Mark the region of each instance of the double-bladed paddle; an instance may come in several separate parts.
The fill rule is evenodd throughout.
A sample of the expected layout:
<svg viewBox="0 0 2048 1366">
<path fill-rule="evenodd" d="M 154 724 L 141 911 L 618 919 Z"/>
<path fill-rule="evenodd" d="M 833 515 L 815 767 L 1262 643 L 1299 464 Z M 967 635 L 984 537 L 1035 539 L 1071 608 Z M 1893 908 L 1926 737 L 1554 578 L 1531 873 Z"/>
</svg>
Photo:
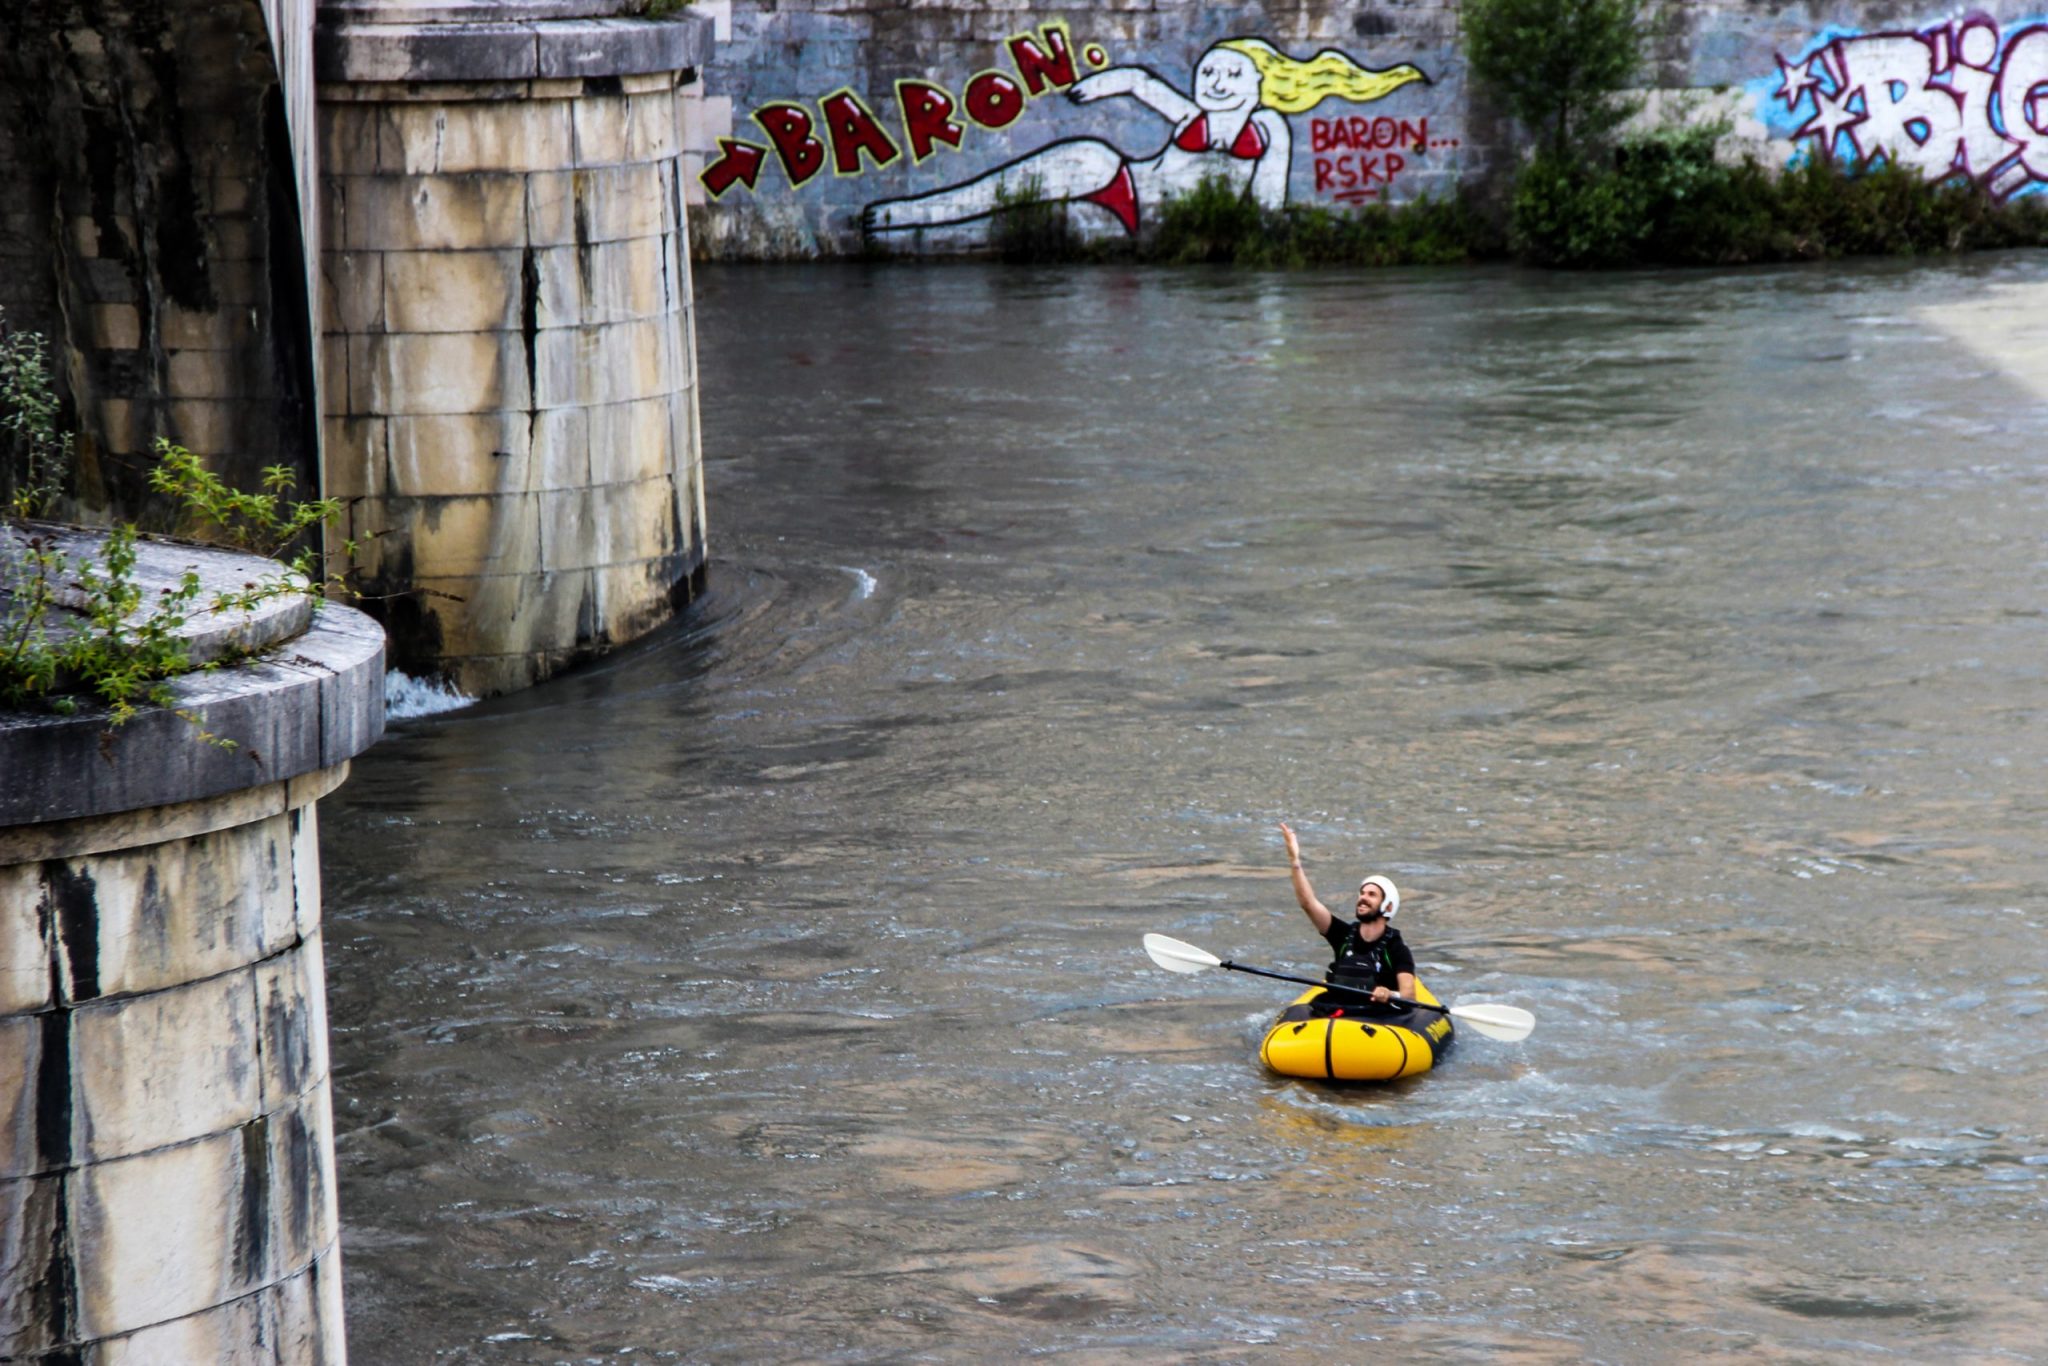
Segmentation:
<svg viewBox="0 0 2048 1366">
<path fill-rule="evenodd" d="M 1223 960 L 1193 945 L 1153 932 L 1143 936 L 1144 949 L 1156 964 L 1176 973 L 1192 974 L 1216 967 L 1362 996 L 1370 994 L 1327 983 Z M 1394 1005 L 1442 1012 L 1484 1036 L 1508 1042 L 1522 1041 L 1532 1033 L 1535 1022 L 1533 1014 L 1522 1008 L 1496 1003 L 1450 1006 L 1430 1004 L 1396 996 L 1389 998 Z"/>
</svg>

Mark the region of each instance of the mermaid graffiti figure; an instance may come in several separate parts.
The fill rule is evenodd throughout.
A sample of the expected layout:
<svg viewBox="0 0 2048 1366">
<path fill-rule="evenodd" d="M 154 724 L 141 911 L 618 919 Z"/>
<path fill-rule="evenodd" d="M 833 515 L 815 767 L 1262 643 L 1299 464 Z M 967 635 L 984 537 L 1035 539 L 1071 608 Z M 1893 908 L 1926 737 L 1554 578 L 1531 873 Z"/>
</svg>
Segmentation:
<svg viewBox="0 0 2048 1366">
<path fill-rule="evenodd" d="M 1375 72 L 1332 48 L 1301 62 L 1257 38 L 1232 38 L 1211 46 L 1196 63 L 1187 96 L 1144 66 L 1111 67 L 1085 77 L 1066 92 L 1077 105 L 1128 94 L 1172 122 L 1172 134 L 1154 156 L 1136 161 L 1100 138 L 1059 140 L 973 179 L 922 194 L 875 201 L 862 212 L 863 231 L 876 234 L 965 222 L 1030 203 L 1087 201 L 1109 210 L 1129 234 L 1137 233 L 1145 209 L 1169 195 L 1188 193 L 1206 178 L 1219 178 L 1268 207 L 1279 208 L 1286 200 L 1293 141 L 1285 115 L 1305 112 L 1330 96 L 1361 103 L 1377 100 L 1409 82 L 1428 82 L 1422 71 L 1406 63 Z"/>
</svg>

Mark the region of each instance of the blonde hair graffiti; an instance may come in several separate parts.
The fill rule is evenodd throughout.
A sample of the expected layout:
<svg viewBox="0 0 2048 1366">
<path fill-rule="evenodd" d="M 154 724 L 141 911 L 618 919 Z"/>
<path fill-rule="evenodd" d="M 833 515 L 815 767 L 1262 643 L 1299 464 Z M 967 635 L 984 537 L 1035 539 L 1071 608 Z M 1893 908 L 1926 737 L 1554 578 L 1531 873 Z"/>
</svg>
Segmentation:
<svg viewBox="0 0 2048 1366">
<path fill-rule="evenodd" d="M 1411 63 L 1373 70 L 1337 49 L 1325 49 L 1305 60 L 1291 58 L 1263 38 L 1235 37 L 1214 43 L 1197 58 L 1185 92 L 1146 66 L 1110 65 L 1074 82 L 1065 93 L 1076 106 L 1127 96 L 1166 119 L 1171 129 L 1165 144 L 1149 156 L 1133 156 L 1100 137 L 1059 139 L 973 178 L 924 193 L 876 200 L 862 210 L 861 229 L 870 243 L 902 242 L 910 251 L 924 248 L 928 230 L 975 222 L 1026 204 L 1061 203 L 1073 206 L 1082 231 L 1137 234 L 1147 214 L 1163 201 L 1216 181 L 1272 210 L 1287 202 L 1295 138 L 1287 119 L 1333 99 L 1360 105 L 1380 100 L 1409 84 L 1430 84 L 1427 75 Z"/>
<path fill-rule="evenodd" d="M 1378 70 L 1367 69 L 1337 49 L 1325 49 L 1304 62 L 1288 57 L 1265 40 L 1253 38 L 1226 39 L 1216 46 L 1245 54 L 1261 76 L 1261 104 L 1287 114 L 1300 114 L 1333 97 L 1357 103 L 1376 101 L 1403 85 L 1429 79 L 1411 63 Z"/>
</svg>

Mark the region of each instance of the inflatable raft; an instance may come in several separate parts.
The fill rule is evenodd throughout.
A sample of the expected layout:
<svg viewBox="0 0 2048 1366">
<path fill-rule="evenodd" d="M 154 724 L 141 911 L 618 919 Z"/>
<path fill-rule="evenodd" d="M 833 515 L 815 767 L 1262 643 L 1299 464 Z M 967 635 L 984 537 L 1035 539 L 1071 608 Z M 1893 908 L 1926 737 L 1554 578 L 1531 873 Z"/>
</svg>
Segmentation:
<svg viewBox="0 0 2048 1366">
<path fill-rule="evenodd" d="M 1426 1073 L 1454 1041 L 1451 1017 L 1436 1011 L 1412 1009 L 1381 1012 L 1346 994 L 1332 996 L 1319 986 L 1304 993 L 1288 1006 L 1266 1033 L 1260 1049 L 1261 1060 L 1274 1071 L 1290 1076 L 1322 1080 L 1389 1080 Z M 1414 999 L 1430 1004 L 1439 1002 L 1418 980 Z"/>
</svg>

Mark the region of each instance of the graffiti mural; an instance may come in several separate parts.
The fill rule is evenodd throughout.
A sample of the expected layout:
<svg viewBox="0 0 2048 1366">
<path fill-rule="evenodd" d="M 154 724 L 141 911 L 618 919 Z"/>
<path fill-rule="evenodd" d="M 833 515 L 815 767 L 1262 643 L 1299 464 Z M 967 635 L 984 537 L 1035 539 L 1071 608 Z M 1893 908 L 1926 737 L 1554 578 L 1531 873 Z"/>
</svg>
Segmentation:
<svg viewBox="0 0 2048 1366">
<path fill-rule="evenodd" d="M 1377 68 L 1333 47 L 1300 59 L 1259 37 L 1230 37 L 1207 46 L 1181 83 L 1136 62 L 1114 62 L 1102 43 L 1078 41 L 1066 23 L 1048 22 L 1008 37 L 995 48 L 996 64 L 950 84 L 936 79 L 897 79 L 891 100 L 844 85 L 819 98 L 770 98 L 747 114 L 760 136 L 717 135 L 697 179 L 709 201 L 732 204 L 752 196 L 802 194 L 802 200 L 868 240 L 930 248 L 915 232 L 987 219 L 1004 208 L 1036 203 L 1075 205 L 1084 230 L 1135 236 L 1162 201 L 1214 178 L 1272 208 L 1300 195 L 1338 206 L 1388 199 L 1405 176 L 1456 174 L 1442 161 L 1423 167 L 1431 152 L 1460 146 L 1442 132 L 1443 108 L 1424 102 L 1432 113 L 1369 116 L 1359 110 L 1407 87 L 1429 88 L 1430 78 L 1412 61 Z M 1060 125 L 1089 108 L 1101 110 L 1083 136 Z M 963 168 L 933 186 L 937 162 L 953 156 Z"/>
<path fill-rule="evenodd" d="M 1850 164 L 1890 161 L 1933 179 L 1966 176 L 2001 198 L 2036 190 L 2048 179 L 2048 23 L 2037 21 L 2006 25 L 1976 14 L 1913 31 L 1865 33 L 1830 31 L 1790 58 L 1777 54 L 1777 74 L 1752 84 L 1764 122 L 1774 136 L 1794 142 L 1798 156 L 1817 156 Z"/>
<path fill-rule="evenodd" d="M 892 138 L 884 124 L 851 88 L 842 88 L 817 101 L 817 118 L 801 102 L 785 99 L 760 106 L 751 116 L 769 140 L 769 146 L 726 136 L 717 139 L 719 154 L 699 176 L 713 201 L 739 185 L 755 190 L 772 149 L 791 188 L 803 187 L 829 165 L 835 178 L 855 176 L 899 162 L 907 143 L 913 164 L 920 163 L 940 149 L 962 150 L 968 126 L 994 131 L 1004 129 L 1021 117 L 1032 100 L 1052 92 L 1071 90 L 1080 81 L 1071 34 L 1065 25 L 1055 23 L 1012 37 L 1003 45 L 1017 75 L 992 68 L 968 78 L 958 99 L 944 86 L 921 80 L 898 80 L 895 89 L 902 139 Z M 1093 67 L 1107 66 L 1108 58 L 1100 47 L 1090 46 L 1083 58 Z"/>
<path fill-rule="evenodd" d="M 1117 66 L 1083 77 L 1066 94 L 1077 104 L 1128 96 L 1171 125 L 1163 147 L 1140 159 L 1099 138 L 1058 140 L 972 179 L 921 194 L 876 201 L 864 210 L 862 226 L 870 235 L 983 219 L 1003 207 L 1045 202 L 1092 203 L 1111 214 L 1127 234 L 1137 234 L 1146 208 L 1215 177 L 1271 208 L 1285 204 L 1292 167 L 1293 134 L 1287 119 L 1332 98 L 1365 104 L 1425 76 L 1411 64 L 1373 71 L 1330 48 L 1303 62 L 1289 57 L 1260 38 L 1232 38 L 1211 46 L 1196 62 L 1186 93 L 1143 66 Z M 1388 181 L 1394 172 L 1383 157 L 1373 159 L 1375 174 Z M 1350 178 L 1363 179 L 1355 164 Z"/>
</svg>

